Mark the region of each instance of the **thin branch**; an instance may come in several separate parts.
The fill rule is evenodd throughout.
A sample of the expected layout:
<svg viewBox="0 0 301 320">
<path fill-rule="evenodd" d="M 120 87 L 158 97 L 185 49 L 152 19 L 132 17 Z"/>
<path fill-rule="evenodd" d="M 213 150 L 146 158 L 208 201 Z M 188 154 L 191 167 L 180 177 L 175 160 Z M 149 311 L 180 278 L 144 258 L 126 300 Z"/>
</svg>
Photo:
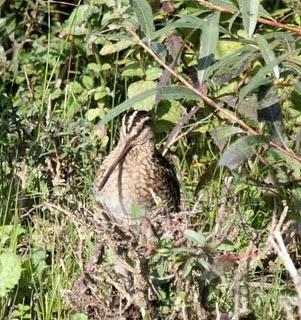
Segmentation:
<svg viewBox="0 0 301 320">
<path fill-rule="evenodd" d="M 272 19 L 259 18 L 256 20 L 262 24 L 286 30 L 288 30 L 299 35 L 301 35 L 301 28 L 300 28 L 293 26 L 288 25 L 277 21 L 278 20 Z M 221 7 L 219 6 L 204 0 L 197 0 L 200 4 L 208 8 L 212 9 L 216 11 L 227 13 L 234 15 L 237 14 L 237 11 L 227 8 Z"/>
<path fill-rule="evenodd" d="M 194 87 L 192 83 L 187 80 L 175 70 L 174 70 L 163 61 L 160 58 L 152 49 L 141 40 L 137 34 L 133 29 L 132 25 L 126 22 L 123 23 L 123 24 L 128 33 L 132 35 L 136 40 L 138 45 L 145 49 L 145 51 L 149 53 L 164 69 L 168 71 L 180 81 L 184 86 L 192 91 L 198 95 L 207 105 L 216 110 L 222 115 L 229 121 L 237 124 L 244 129 L 247 135 L 261 135 L 261 134 L 248 125 L 234 114 L 227 110 L 223 108 L 199 90 Z M 275 143 L 271 141 L 267 144 L 274 149 L 276 149 L 290 157 L 300 162 L 301 162 L 301 156 L 296 155 L 295 153 L 275 144 Z"/>
</svg>

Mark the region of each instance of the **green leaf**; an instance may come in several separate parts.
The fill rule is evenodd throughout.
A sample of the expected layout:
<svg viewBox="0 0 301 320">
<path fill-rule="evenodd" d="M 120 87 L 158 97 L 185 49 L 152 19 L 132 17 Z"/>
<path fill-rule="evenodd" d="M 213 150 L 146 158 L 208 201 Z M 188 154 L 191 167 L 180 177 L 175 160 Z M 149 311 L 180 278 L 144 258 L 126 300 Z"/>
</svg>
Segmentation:
<svg viewBox="0 0 301 320">
<path fill-rule="evenodd" d="M 84 89 L 80 83 L 76 81 L 72 81 L 74 82 L 70 82 L 69 87 L 70 92 L 72 92 L 72 94 L 78 94 L 83 92 L 84 90 Z"/>
<path fill-rule="evenodd" d="M 72 319 L 75 320 L 89 320 L 88 316 L 84 314 L 80 313 L 81 314 L 77 313 L 79 314 L 75 314 Z"/>
<path fill-rule="evenodd" d="M 267 83 L 266 75 L 271 72 L 272 72 L 274 67 L 278 65 L 288 57 L 291 53 L 285 53 L 278 57 L 272 62 L 263 67 L 257 72 L 255 76 L 253 76 L 250 82 L 244 87 L 242 89 L 239 94 L 240 99 L 242 99 L 250 92 L 262 85 Z"/>
<path fill-rule="evenodd" d="M 128 88 L 128 94 L 129 98 L 133 98 L 133 97 L 138 95 L 139 93 L 147 91 L 157 87 L 157 86 L 156 82 L 152 81 L 148 81 L 140 80 L 142 81 L 135 82 L 131 84 Z M 133 105 L 133 108 L 136 109 L 151 110 L 153 107 L 155 103 L 155 94 L 154 94 L 136 104 Z"/>
<path fill-rule="evenodd" d="M 301 95 L 301 82 L 299 81 L 294 84 L 294 88 L 299 95 Z"/>
<path fill-rule="evenodd" d="M 88 121 L 92 121 L 94 120 L 98 117 L 102 117 L 104 114 L 104 109 L 102 108 L 92 108 L 90 109 L 86 112 L 85 117 Z"/>
<path fill-rule="evenodd" d="M 94 91 L 94 98 L 95 100 L 99 100 L 103 98 L 109 94 L 110 92 L 111 91 L 104 89 L 106 88 L 101 87 L 97 87 Z"/>
<path fill-rule="evenodd" d="M 156 93 L 161 95 L 162 100 L 166 99 L 168 100 L 173 99 L 177 100 L 178 99 L 185 99 L 198 100 L 201 98 L 191 90 L 184 87 L 172 85 L 173 86 L 163 86 L 159 88 L 153 88 L 132 97 L 109 111 L 101 120 L 98 126 L 102 126 L 123 112 L 127 110 L 134 105 L 139 103 L 142 104 L 143 100 L 154 95 Z"/>
<path fill-rule="evenodd" d="M 237 41 L 230 39 L 225 38 L 225 39 L 218 41 L 217 47 L 215 55 L 216 60 L 221 60 L 235 53 L 242 53 L 244 48 L 245 48 L 245 45 L 238 41 Z"/>
<path fill-rule="evenodd" d="M 186 229 L 188 230 L 185 230 L 184 234 L 186 238 L 187 239 L 191 241 L 200 246 L 204 246 L 206 242 L 206 240 L 204 236 L 201 231 L 196 232 L 196 231 L 190 229 Z"/>
<path fill-rule="evenodd" d="M 135 12 L 139 22 L 142 30 L 148 39 L 150 40 L 154 31 L 155 31 L 154 20 L 152 10 L 147 0 L 132 0 L 133 6 Z"/>
<path fill-rule="evenodd" d="M 273 62 L 276 58 L 276 57 L 272 48 L 270 45 L 262 35 L 258 34 L 256 36 L 257 43 L 259 47 L 264 59 L 266 63 L 266 64 L 273 63 Z M 279 68 L 278 64 L 273 67 L 273 72 L 277 80 L 278 78 L 279 80 L 280 74 Z"/>
<path fill-rule="evenodd" d="M 249 37 L 252 37 L 256 27 L 258 14 L 260 0 L 239 0 L 239 4 L 240 10 L 242 14 L 242 17 L 245 31 L 246 31 Z"/>
<path fill-rule="evenodd" d="M 33 274 L 33 275 L 37 277 L 41 275 L 46 268 L 47 270 L 47 265 L 46 261 L 47 255 L 46 251 L 44 249 L 40 249 L 36 248 L 34 250 L 33 248 L 31 260 L 32 260 L 32 267 L 31 271 Z"/>
<path fill-rule="evenodd" d="M 15 253 L 9 252 L 5 252 L 0 255 L 0 296 L 1 298 L 5 297 L 6 294 L 18 284 L 21 274 L 21 261 L 19 257 Z"/>
<path fill-rule="evenodd" d="M 128 48 L 129 47 L 135 43 L 131 40 L 123 39 L 121 41 L 114 43 L 109 42 L 105 44 L 104 45 L 100 51 L 99 53 L 103 56 L 118 52 Z"/>
<path fill-rule="evenodd" d="M 97 13 L 99 12 L 99 8 L 97 6 L 88 4 L 84 4 L 76 7 L 72 12 L 66 22 L 63 32 L 69 33 L 70 32 L 73 34 L 78 35 L 85 34 L 85 28 L 84 26 L 92 15 Z"/>
<path fill-rule="evenodd" d="M 200 49 L 198 63 L 198 79 L 200 83 L 203 83 L 206 78 L 206 72 L 208 67 L 212 64 L 214 60 L 214 56 L 218 42 L 219 36 L 219 26 L 220 12 L 215 12 L 208 20 L 208 24 L 205 25 L 202 32 L 200 40 Z"/>
<path fill-rule="evenodd" d="M 269 19 L 273 19 L 272 15 L 264 9 L 264 7 L 260 4 L 259 3 L 258 15 L 261 17 Z"/>
<path fill-rule="evenodd" d="M 146 79 L 147 80 L 155 80 L 159 78 L 160 78 L 161 74 L 162 76 L 162 72 L 163 72 L 161 68 L 155 67 L 150 67 L 152 68 L 148 68 L 145 73 Z"/>
<path fill-rule="evenodd" d="M 172 129 L 174 126 L 181 118 L 185 113 L 186 111 L 185 107 L 178 101 L 174 100 L 165 100 L 160 103 L 160 108 L 157 109 L 156 114 L 156 119 L 157 119 L 155 127 L 157 133 L 160 132 L 165 132 Z"/>
<path fill-rule="evenodd" d="M 170 33 L 174 30 L 179 28 L 198 29 L 202 29 L 204 25 L 206 25 L 208 21 L 208 19 L 206 18 L 202 19 L 194 15 L 198 14 L 199 16 L 199 12 L 190 15 L 184 16 L 180 15 L 180 19 L 170 22 L 164 27 L 153 33 L 152 36 L 151 40 L 154 40 L 160 37 L 165 36 Z"/>
<path fill-rule="evenodd" d="M 190 259 L 189 257 L 185 263 L 184 267 L 182 271 L 182 276 L 185 278 L 190 274 L 193 268 L 195 260 L 195 257 L 190 257 Z"/>
<path fill-rule="evenodd" d="M 220 6 L 220 7 L 232 10 L 237 10 L 237 8 L 234 3 L 230 0 L 211 0 L 210 2 L 215 5 Z"/>
<path fill-rule="evenodd" d="M 156 87 L 152 89 L 141 93 L 137 95 L 132 98 L 125 101 L 109 111 L 101 120 L 99 124 L 100 127 L 110 121 L 123 112 L 127 110 L 134 105 L 134 104 L 139 103 L 145 99 L 155 94 L 156 92 Z"/>
<path fill-rule="evenodd" d="M 207 78 L 214 74 L 212 80 L 215 84 L 219 85 L 224 84 L 228 82 L 242 73 L 249 66 L 249 62 L 253 59 L 253 52 L 247 49 L 240 52 L 236 52 L 230 55 L 225 57 L 220 61 L 218 61 L 211 66 L 207 70 Z"/>
<path fill-rule="evenodd" d="M 94 82 L 93 78 L 85 75 L 82 78 L 82 82 L 84 86 L 88 89 L 92 89 L 94 86 Z"/>
<path fill-rule="evenodd" d="M 7 225 L 1 225 L 0 228 L 0 245 L 3 246 L 7 243 L 12 236 L 18 236 L 24 233 L 26 231 L 21 226 Z M 3 161 L 2 164 L 3 166 Z"/>
<path fill-rule="evenodd" d="M 199 100 L 200 98 L 198 94 L 197 95 L 194 91 L 182 86 L 172 85 L 170 86 L 165 86 L 159 87 L 157 91 L 161 98 L 166 100 L 175 99 L 175 100 L 182 99 Z"/>
<path fill-rule="evenodd" d="M 214 142 L 218 147 L 220 150 L 224 150 L 223 149 L 227 143 L 228 139 L 232 136 L 238 133 L 242 133 L 243 131 L 241 128 L 228 125 L 230 126 L 223 126 L 213 129 L 210 133 L 210 134 L 212 137 Z"/>
<path fill-rule="evenodd" d="M 239 139 L 228 147 L 218 162 L 219 166 L 227 166 L 231 170 L 235 169 L 244 161 L 248 159 L 253 156 L 256 151 L 255 146 L 264 143 L 265 141 L 263 137 L 258 135 L 254 135 L 250 136 L 243 137 Z"/>
<path fill-rule="evenodd" d="M 127 64 L 124 69 L 121 75 L 124 77 L 143 77 L 144 73 L 143 69 L 142 68 L 140 63 L 138 62 L 133 62 L 128 64 Z"/>
</svg>

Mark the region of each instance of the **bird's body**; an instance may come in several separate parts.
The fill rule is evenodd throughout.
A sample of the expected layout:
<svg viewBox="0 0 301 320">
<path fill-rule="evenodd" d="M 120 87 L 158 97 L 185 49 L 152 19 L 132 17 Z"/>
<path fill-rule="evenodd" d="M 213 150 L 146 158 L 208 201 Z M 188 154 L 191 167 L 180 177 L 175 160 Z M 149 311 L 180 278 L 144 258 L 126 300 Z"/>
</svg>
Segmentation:
<svg viewBox="0 0 301 320">
<path fill-rule="evenodd" d="M 147 215 L 152 209 L 156 208 L 156 203 L 161 203 L 161 207 L 168 211 L 175 211 L 179 208 L 180 196 L 179 185 L 173 169 L 166 159 L 156 150 L 149 113 L 143 111 L 135 111 L 127 114 L 123 119 L 119 141 L 116 147 L 105 159 L 97 175 L 94 190 L 96 201 L 100 204 L 107 210 L 109 215 L 117 220 L 137 218 Z"/>
</svg>

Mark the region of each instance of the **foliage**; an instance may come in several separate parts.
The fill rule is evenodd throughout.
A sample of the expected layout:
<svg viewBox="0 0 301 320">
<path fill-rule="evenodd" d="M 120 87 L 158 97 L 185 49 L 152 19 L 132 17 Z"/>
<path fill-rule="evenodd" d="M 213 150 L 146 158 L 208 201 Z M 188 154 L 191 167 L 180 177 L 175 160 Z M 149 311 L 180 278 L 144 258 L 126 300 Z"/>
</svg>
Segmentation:
<svg viewBox="0 0 301 320">
<path fill-rule="evenodd" d="M 289 206 L 288 220 L 293 226 L 300 221 L 301 195 L 300 132 L 301 107 L 300 10 L 298 1 L 248 1 L 216 0 L 204 1 L 114 0 L 50 1 L 0 0 L 0 156 L 1 160 L 0 173 L 0 279 L 0 319 L 69 319 L 71 312 L 63 302 L 61 291 L 68 288 L 89 257 L 94 246 L 93 231 L 86 231 L 73 215 L 87 215 L 93 205 L 92 186 L 96 171 L 103 158 L 114 146 L 118 137 L 119 115 L 131 107 L 151 110 L 155 119 L 157 141 L 162 144 L 173 127 L 186 117 L 175 143 L 169 149 L 178 160 L 185 200 L 185 209 L 197 212 L 184 236 L 196 246 L 191 253 L 186 246 L 182 252 L 175 242 L 162 242 L 151 264 L 152 272 L 165 280 L 174 266 L 197 287 L 207 264 L 213 262 L 199 257 L 198 250 L 209 243 L 216 254 L 234 254 L 237 258 L 252 242 L 259 251 L 265 246 L 272 215 Z M 262 281 L 267 285 L 260 290 L 246 284 L 253 296 L 247 306 L 259 318 L 283 318 L 283 309 L 279 302 L 279 294 L 290 294 L 291 289 L 276 260 L 274 268 L 268 269 L 258 262 L 248 273 L 250 283 Z M 208 308 L 227 312 L 233 309 L 234 300 L 231 285 L 235 268 L 223 273 L 222 280 L 208 289 Z M 169 314 L 176 300 L 183 309 L 188 299 L 182 287 L 169 286 L 164 282 L 161 287 L 162 313 Z M 213 240 L 222 212 L 225 226 L 220 242 Z M 188 88 L 180 78 L 167 71 L 162 62 L 192 85 Z M 224 180 L 230 176 L 234 177 L 225 198 Z M 136 33 L 149 50 L 145 50 L 129 31 Z M 208 98 L 203 105 L 199 93 Z M 86 319 L 85 315 L 78 314 L 76 319 Z M 197 113 L 189 114 L 197 104 Z M 266 20 L 283 23 L 265 23 Z"/>
</svg>

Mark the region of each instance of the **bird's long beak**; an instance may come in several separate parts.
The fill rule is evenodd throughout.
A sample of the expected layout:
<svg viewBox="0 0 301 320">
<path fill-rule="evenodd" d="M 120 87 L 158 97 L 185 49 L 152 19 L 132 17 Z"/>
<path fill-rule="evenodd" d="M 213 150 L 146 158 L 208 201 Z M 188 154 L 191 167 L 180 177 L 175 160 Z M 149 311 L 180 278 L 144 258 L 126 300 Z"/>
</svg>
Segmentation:
<svg viewBox="0 0 301 320">
<path fill-rule="evenodd" d="M 103 187 L 104 187 L 110 176 L 116 167 L 119 163 L 126 155 L 131 148 L 132 147 L 130 141 L 131 143 L 131 139 L 129 139 L 124 142 L 124 146 L 119 153 L 119 154 L 116 159 L 113 163 L 107 170 L 104 174 L 102 179 L 101 182 L 98 187 L 98 191 L 101 191 Z"/>
</svg>

